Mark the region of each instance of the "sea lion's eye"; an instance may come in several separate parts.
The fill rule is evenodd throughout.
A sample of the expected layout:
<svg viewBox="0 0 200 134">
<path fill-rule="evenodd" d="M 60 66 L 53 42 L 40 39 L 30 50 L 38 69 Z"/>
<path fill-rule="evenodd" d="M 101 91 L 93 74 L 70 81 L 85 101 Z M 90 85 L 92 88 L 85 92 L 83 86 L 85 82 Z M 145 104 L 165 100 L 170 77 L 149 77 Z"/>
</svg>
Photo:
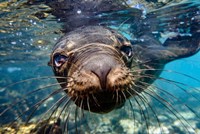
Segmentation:
<svg viewBox="0 0 200 134">
<path fill-rule="evenodd" d="M 58 54 L 54 56 L 54 63 L 56 67 L 60 67 L 66 62 L 67 58 L 67 57 L 63 55 Z"/>
<path fill-rule="evenodd" d="M 119 49 L 124 53 L 125 53 L 128 58 L 131 58 L 133 55 L 132 47 L 128 46 L 123 46 Z"/>
</svg>

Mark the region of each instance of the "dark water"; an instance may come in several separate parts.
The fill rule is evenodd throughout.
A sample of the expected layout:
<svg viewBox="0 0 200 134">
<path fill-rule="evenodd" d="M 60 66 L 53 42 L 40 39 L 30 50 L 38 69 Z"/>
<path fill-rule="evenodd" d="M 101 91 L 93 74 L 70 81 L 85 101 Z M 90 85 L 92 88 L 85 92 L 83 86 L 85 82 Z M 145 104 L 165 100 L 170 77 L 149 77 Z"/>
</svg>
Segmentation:
<svg viewBox="0 0 200 134">
<path fill-rule="evenodd" d="M 0 112 L 7 108 L 7 105 L 14 102 L 19 101 L 18 105 L 15 105 L 11 108 L 4 115 L 0 116 L 0 123 L 1 125 L 10 123 L 24 111 L 55 90 L 59 89 L 59 86 L 53 86 L 34 94 L 26 99 L 20 100 L 22 96 L 31 91 L 56 83 L 56 79 L 40 79 L 40 77 L 49 76 L 53 76 L 52 70 L 47 65 L 52 47 L 63 34 L 60 30 L 62 25 L 56 21 L 55 17 L 50 14 L 44 19 L 39 19 L 34 15 L 41 10 L 46 12 L 50 8 L 42 4 L 29 7 L 23 5 L 24 1 L 13 2 L 0 1 L 0 54 Z M 147 97 L 149 103 L 139 106 L 137 102 L 140 98 L 132 99 L 131 100 L 134 105 L 132 108 L 127 101 L 127 105 L 122 108 L 105 115 L 92 114 L 88 117 L 90 121 L 83 119 L 79 119 L 78 126 L 88 126 L 86 131 L 94 133 L 145 133 L 190 133 L 200 133 L 200 98 L 200 53 L 197 54 L 188 58 L 178 60 L 167 64 L 161 76 L 161 77 L 177 82 L 175 83 L 168 81 L 157 80 L 154 84 L 169 93 L 158 91 L 156 92 L 166 100 L 161 103 L 157 100 L 148 96 Z M 60 94 L 45 101 L 33 116 L 32 122 L 42 117 L 41 114 L 48 110 L 63 94 Z M 73 133 L 76 127 L 73 118 L 69 122 L 69 130 Z M 20 116 L 19 122 L 27 121 L 26 120 L 28 112 Z M 6 85 L 21 81 L 21 83 L 4 88 Z M 39 79 L 23 81 L 31 78 L 37 78 Z M 72 105 L 72 113 L 75 111 Z M 140 116 L 144 113 L 147 116 Z"/>
</svg>

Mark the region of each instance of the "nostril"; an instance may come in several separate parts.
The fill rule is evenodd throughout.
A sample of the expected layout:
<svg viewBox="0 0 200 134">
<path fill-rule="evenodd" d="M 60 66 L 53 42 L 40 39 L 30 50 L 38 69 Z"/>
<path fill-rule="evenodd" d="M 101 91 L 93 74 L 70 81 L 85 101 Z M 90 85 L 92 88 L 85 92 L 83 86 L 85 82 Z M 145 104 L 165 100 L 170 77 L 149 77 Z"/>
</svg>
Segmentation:
<svg viewBox="0 0 200 134">
<path fill-rule="evenodd" d="M 87 59 L 84 59 L 85 64 L 84 65 L 81 69 L 89 71 L 95 75 L 96 75 L 99 80 L 99 84 L 100 84 L 102 90 L 106 90 L 107 88 L 107 76 L 114 67 L 115 69 L 115 67 L 120 65 L 121 63 L 120 62 L 122 61 L 118 61 L 114 56 L 115 55 L 107 55 L 106 53 L 107 51 L 101 53 L 100 52 L 98 53 L 93 53 L 89 56 L 88 57 Z"/>
<path fill-rule="evenodd" d="M 110 67 L 108 68 L 100 68 L 102 69 L 98 68 L 95 70 L 91 70 L 91 72 L 95 74 L 99 79 L 102 90 L 106 90 L 107 78 L 108 75 L 111 69 Z"/>
</svg>

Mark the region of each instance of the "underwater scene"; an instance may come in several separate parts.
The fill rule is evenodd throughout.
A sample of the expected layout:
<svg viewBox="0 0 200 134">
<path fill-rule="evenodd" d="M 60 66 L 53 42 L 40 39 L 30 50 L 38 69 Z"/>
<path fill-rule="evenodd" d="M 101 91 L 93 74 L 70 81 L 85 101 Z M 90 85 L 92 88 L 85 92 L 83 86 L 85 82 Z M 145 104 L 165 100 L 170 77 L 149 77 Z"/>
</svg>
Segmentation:
<svg viewBox="0 0 200 134">
<path fill-rule="evenodd" d="M 200 19 L 200 0 L 194 0 L 0 0 L 0 134 L 71 134 L 75 133 L 86 134 L 187 134 L 200 134 Z"/>
</svg>

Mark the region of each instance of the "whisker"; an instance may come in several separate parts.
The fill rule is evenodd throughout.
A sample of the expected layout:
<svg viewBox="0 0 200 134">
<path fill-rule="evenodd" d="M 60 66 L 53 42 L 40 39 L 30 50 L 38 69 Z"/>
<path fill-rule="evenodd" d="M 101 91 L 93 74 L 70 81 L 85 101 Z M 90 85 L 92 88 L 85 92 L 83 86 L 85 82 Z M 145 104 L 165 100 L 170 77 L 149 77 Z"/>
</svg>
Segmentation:
<svg viewBox="0 0 200 134">
<path fill-rule="evenodd" d="M 77 120 L 77 116 L 78 112 L 77 114 L 78 110 L 78 106 L 76 106 L 75 111 L 75 117 L 74 122 L 75 120 L 74 124 L 75 122 L 75 129 L 77 130 L 75 130 L 77 134 L 78 132 Z M 77 102 L 79 99 L 78 95 L 74 101 L 74 103 L 78 103 Z"/>
<path fill-rule="evenodd" d="M 163 90 L 163 89 L 158 87 L 154 85 L 151 85 L 153 87 L 154 87 L 160 91 L 162 91 L 162 93 L 163 93 L 170 96 L 174 99 L 175 99 L 180 103 L 190 110 L 191 110 L 194 115 L 196 115 L 196 118 L 197 116 L 200 120 L 200 117 L 191 107 L 186 104 L 181 102 L 181 100 L 169 92 L 165 90 Z M 182 88 L 178 86 L 179 88 L 183 90 L 189 95 L 190 95 L 199 101 L 199 99 L 195 97 L 186 91 L 184 90 L 186 89 L 182 89 Z M 151 86 L 149 85 L 151 84 L 148 84 L 144 82 L 139 82 L 145 84 Z"/>
<path fill-rule="evenodd" d="M 84 109 L 83 104 L 83 100 L 82 98 L 80 105 L 80 110 L 79 108 L 80 112 L 80 120 L 81 122 L 84 118 L 84 116 L 83 107 Z M 82 129 L 81 128 L 82 124 L 81 126 L 80 124 L 80 130 L 84 130 Z"/>
<path fill-rule="evenodd" d="M 40 118 L 40 120 L 38 122 L 41 122 L 41 121 L 44 118 L 44 116 L 46 116 L 48 112 L 49 113 L 54 108 L 54 110 L 51 113 L 47 121 L 48 122 L 54 113 L 58 108 L 66 100 L 69 101 L 70 99 L 67 96 L 64 96 L 62 97 L 52 105 L 49 109 L 44 113 L 42 118 Z M 56 107 L 55 106 L 56 106 Z M 55 108 L 54 107 L 55 107 Z"/>
<path fill-rule="evenodd" d="M 42 104 L 47 100 L 54 95 L 55 95 L 61 92 L 62 90 L 63 89 L 58 89 L 60 90 L 57 90 L 48 95 L 47 97 L 41 100 L 29 108 L 27 110 L 23 111 L 23 113 L 17 116 L 16 119 L 15 118 L 9 126 L 12 126 L 14 122 L 18 120 L 20 118 L 27 112 L 28 112 L 33 108 L 34 108 L 32 112 L 31 111 L 31 115 L 35 113 L 35 112 L 41 105 Z"/>
<path fill-rule="evenodd" d="M 132 113 L 133 113 L 133 117 L 134 121 L 133 120 L 135 126 L 136 124 L 136 123 L 135 110 L 134 111 L 133 106 L 130 100 L 131 99 L 128 100 L 132 110 L 133 110 Z M 135 133 L 135 127 L 133 125 L 133 130 Z"/>
<path fill-rule="evenodd" d="M 37 92 L 41 90 L 45 89 L 49 87 L 55 86 L 66 83 L 64 82 L 60 83 L 56 83 L 52 84 L 39 88 L 35 89 L 36 90 L 31 91 L 24 95 L 17 101 L 13 102 L 12 104 L 8 104 L 9 106 L 5 109 L 3 109 L 5 110 L 1 112 L 0 115 L 1 116 L 9 110 L 14 106 L 23 100 L 24 100 L 28 97 L 30 96 L 28 95 L 32 95 Z"/>
<path fill-rule="evenodd" d="M 136 69 L 133 71 L 129 71 L 133 73 L 140 71 L 162 71 L 170 73 L 172 73 L 184 76 L 196 81 L 197 82 L 199 82 L 200 84 L 200 80 L 196 78 L 191 76 L 184 73 L 182 73 L 172 70 L 158 69 L 154 69 L 156 68 L 152 69 Z"/>
<path fill-rule="evenodd" d="M 62 109 L 58 115 L 59 118 L 62 114 L 64 110 L 69 107 L 71 100 L 71 98 L 68 98 L 64 105 Z M 68 106 L 68 107 L 67 107 L 67 106 Z"/>
<path fill-rule="evenodd" d="M 199 92 L 200 92 L 200 90 L 191 86 L 188 85 L 181 82 L 173 81 L 175 80 L 171 80 L 164 78 L 160 77 L 157 79 L 161 80 L 166 81 L 166 82 L 174 84 L 175 86 L 181 89 L 185 92 L 189 94 L 189 92 L 186 92 L 188 91 L 178 85 L 179 84 L 189 88 L 191 88 L 196 91 Z M 200 100 L 191 94 L 190 95 L 195 98 L 199 101 L 200 101 Z"/>
<path fill-rule="evenodd" d="M 63 105 L 62 109 L 56 118 L 59 119 L 62 113 L 65 109 L 66 108 L 70 106 L 71 98 L 68 98 L 69 97 L 65 95 L 65 97 L 64 95 L 61 99 L 63 100 L 59 101 L 59 103 L 56 107 L 55 109 L 54 107 L 54 109 L 51 113 L 47 121 L 45 126 L 47 126 L 47 124 L 50 120 L 53 115 L 58 109 L 63 102 L 65 102 L 64 107 Z M 67 102 L 66 100 L 67 99 Z"/>
<path fill-rule="evenodd" d="M 136 96 L 133 96 L 128 90 L 128 93 L 132 96 L 139 107 L 140 111 L 141 114 L 145 121 L 146 126 L 148 131 L 149 131 L 149 127 L 146 119 L 146 116 L 143 110 L 142 109 L 142 108 L 139 102 L 136 98 Z M 134 94 L 135 92 L 136 94 L 140 99 L 143 98 L 139 95 L 141 94 L 139 93 L 135 90 L 132 88 L 130 89 L 133 90 Z M 137 86 L 136 87 L 138 86 L 136 85 L 133 83 L 132 82 L 133 86 Z M 142 88 L 143 90 L 143 87 Z M 141 97 L 142 98 L 140 98 L 140 97 Z M 145 108 L 146 108 L 146 107 L 145 106 Z M 142 119 L 141 118 L 141 120 L 142 120 Z"/>
<path fill-rule="evenodd" d="M 145 91 L 143 91 L 144 93 L 149 95 L 151 97 L 159 102 L 165 107 L 179 120 L 183 126 L 187 131 L 189 133 L 190 133 L 187 127 L 183 121 L 182 122 L 181 117 L 193 130 L 194 132 L 195 130 L 185 118 L 181 115 L 179 113 L 169 102 L 158 95 L 157 93 L 153 92 L 154 95 L 151 94 Z M 149 90 L 147 90 L 151 92 L 153 91 Z"/>
<path fill-rule="evenodd" d="M 63 130 L 65 133 L 65 129 L 67 134 L 68 133 L 68 124 L 67 126 L 69 118 L 69 117 L 72 109 L 69 109 L 68 113 L 67 110 L 64 109 L 67 109 L 69 107 L 71 102 L 72 102 L 71 99 L 71 97 L 69 101 L 70 102 L 66 102 L 63 108 L 61 114 L 64 110 L 65 111 L 64 116 L 65 117 L 67 118 L 63 120 L 65 120 L 64 125 L 64 130 Z M 66 129 L 66 128 L 67 128 L 67 129 Z"/>
<path fill-rule="evenodd" d="M 66 77 L 52 76 L 45 76 L 43 77 L 31 78 L 24 80 L 19 81 L 14 83 L 12 83 L 0 89 L 0 92 L 6 91 L 4 90 L 12 86 L 26 82 L 35 80 L 48 79 L 58 79 L 56 78 L 62 79 L 66 79 Z"/>
<path fill-rule="evenodd" d="M 156 79 L 161 80 L 167 83 L 171 84 L 180 89 L 186 93 L 190 96 L 194 98 L 198 101 L 200 102 L 200 99 L 199 99 L 193 95 L 188 92 L 187 90 L 180 86 L 178 85 L 181 85 L 192 89 L 198 92 L 200 92 L 200 90 L 194 87 L 188 85 L 181 82 L 179 82 L 172 80 L 167 79 L 165 78 L 159 77 Z M 152 75 L 148 75 L 147 77 L 150 78 L 154 78 L 156 77 Z M 140 83 L 146 84 L 148 83 L 143 83 L 145 82 L 140 81 Z M 144 74 L 143 78 L 144 77 L 146 77 Z"/>
<path fill-rule="evenodd" d="M 116 103 L 117 105 L 119 101 L 119 97 L 118 99 L 119 96 L 118 93 L 118 89 L 117 88 L 115 92 L 116 94 Z"/>
<path fill-rule="evenodd" d="M 143 94 L 142 92 L 141 94 L 136 91 L 137 90 L 132 89 L 141 100 L 143 100 L 144 103 L 145 101 L 148 105 L 148 106 L 151 110 L 156 118 L 156 119 L 161 130 L 161 134 L 163 131 L 163 130 L 161 126 L 161 123 L 156 113 L 158 113 L 153 108 L 149 103 L 147 99 Z M 132 95 L 134 94 L 131 94 L 127 89 L 127 91 L 132 97 L 136 97 Z M 132 104 L 130 100 L 129 101 L 132 108 Z M 150 83 L 149 85 L 151 85 Z M 135 118 L 134 119 L 135 121 Z"/>
<path fill-rule="evenodd" d="M 200 117 L 191 107 L 186 104 L 181 102 L 181 100 L 169 92 L 165 90 L 161 89 L 163 88 L 158 88 L 157 86 L 151 85 L 158 89 L 160 90 L 158 91 L 162 91 L 162 93 L 172 97 L 174 99 L 175 99 L 180 103 L 182 104 L 180 105 L 183 105 L 191 111 L 192 111 L 193 114 L 200 119 Z M 189 94 L 189 93 L 188 92 L 188 94 Z M 171 99 L 171 101 L 172 101 L 172 100 Z"/>
<path fill-rule="evenodd" d="M 127 98 L 124 92 L 125 91 L 121 91 L 122 94 L 124 98 L 124 100 L 127 100 Z"/>
<path fill-rule="evenodd" d="M 188 123 L 187 124 L 193 128 L 194 131 L 194 129 L 183 116 L 179 114 L 179 112 L 167 101 L 161 97 L 156 93 L 154 91 L 154 94 L 159 98 L 154 97 L 154 96 L 147 92 L 146 91 L 144 88 L 143 93 L 145 93 L 149 95 L 149 96 L 154 98 L 155 99 L 168 109 L 178 120 L 179 118 L 179 122 L 180 120 L 185 129 L 187 129 L 188 133 L 189 131 L 183 122 L 179 117 L 180 116 L 181 116 L 184 121 Z M 143 88 L 138 85 L 134 85 L 137 87 L 141 88 Z M 175 114 L 173 111 L 173 110 L 176 112 Z M 179 116 L 177 116 L 178 113 Z M 152 90 L 147 90 L 150 91 Z M 170 109 L 171 108 L 173 109 Z"/>
<path fill-rule="evenodd" d="M 89 113 L 89 117 L 87 118 L 89 118 L 94 122 L 95 122 L 94 119 L 93 117 L 92 119 L 92 113 L 90 109 L 90 106 L 89 101 L 90 97 L 88 95 L 87 98 L 87 105 Z M 89 125 L 86 121 L 88 128 L 89 126 Z"/>
<path fill-rule="evenodd" d="M 126 22 L 132 18 L 133 17 L 130 17 L 128 18 L 121 23 L 118 27 L 117 30 L 120 30 Z"/>
<path fill-rule="evenodd" d="M 145 122 L 147 129 L 148 131 L 149 129 L 149 127 L 146 116 L 143 109 L 142 109 L 141 105 L 135 96 L 134 99 L 139 107 L 140 111 L 141 114 L 145 121 Z"/>
<path fill-rule="evenodd" d="M 150 123 L 149 121 L 150 121 L 149 113 L 148 109 L 144 100 L 145 100 L 142 95 L 140 95 L 136 97 L 140 97 L 139 98 L 143 104 L 144 108 L 145 106 L 145 110 L 147 113 L 147 124 L 151 124 Z M 147 131 L 149 134 L 149 125 L 147 127 Z"/>
<path fill-rule="evenodd" d="M 89 102 L 89 96 L 87 96 L 87 105 L 89 113 L 90 115 L 91 112 Z"/>
<path fill-rule="evenodd" d="M 78 132 L 77 119 L 78 110 L 78 106 L 76 106 L 75 111 L 75 118 L 74 122 L 75 120 L 74 124 L 75 122 L 75 129 L 77 134 Z M 77 98 L 78 98 L 78 97 L 77 96 Z M 75 102 L 76 102 L 76 101 L 75 100 Z"/>
<path fill-rule="evenodd" d="M 144 93 L 141 93 L 142 97 L 141 100 L 142 98 L 144 102 L 145 101 L 148 105 L 148 106 L 151 110 L 153 113 L 153 114 L 155 117 L 158 123 L 159 127 L 161 131 L 161 134 L 163 133 L 163 130 L 161 126 L 161 123 L 156 113 L 157 113 L 156 109 L 153 109 L 153 108 L 149 103 L 147 99 L 143 94 Z"/>
<path fill-rule="evenodd" d="M 138 75 L 138 77 L 142 78 L 147 77 L 145 78 L 150 78 L 154 79 L 161 80 L 167 83 L 172 84 L 185 92 L 192 97 L 199 101 L 200 101 L 200 99 L 199 99 L 193 95 L 191 94 L 186 90 L 180 86 L 179 85 L 185 86 L 186 87 L 191 88 L 196 91 L 199 92 L 200 92 L 200 90 L 191 86 L 188 85 L 181 82 L 179 82 L 172 80 L 160 77 L 156 77 L 153 75 L 147 74 L 145 75 L 141 75 L 143 76 Z M 141 81 L 138 82 L 148 85 L 146 84 L 148 83 L 145 83 Z M 137 76 L 136 74 L 135 76 Z"/>
<path fill-rule="evenodd" d="M 92 97 L 95 103 L 95 105 L 96 103 L 99 108 L 100 108 L 99 102 L 98 101 L 94 95 L 92 93 Z"/>
<path fill-rule="evenodd" d="M 48 133 L 46 132 L 48 128 L 48 125 L 50 124 L 48 124 L 51 118 L 55 112 L 55 111 L 59 109 L 58 108 L 67 98 L 67 96 L 64 96 L 62 97 L 57 101 L 44 113 L 42 118 L 40 118 L 41 119 L 37 122 L 42 122 L 42 119 L 44 119 L 44 116 L 46 116 L 46 114 L 50 112 L 50 110 L 54 109 L 51 113 L 47 120 L 46 119 L 44 127 L 45 133 Z M 53 130 L 52 131 L 53 127 L 51 127 L 51 130 L 49 132 L 52 132 Z M 56 108 L 55 108 L 54 107 L 56 106 Z M 58 118 L 59 120 L 59 117 Z"/>
</svg>

